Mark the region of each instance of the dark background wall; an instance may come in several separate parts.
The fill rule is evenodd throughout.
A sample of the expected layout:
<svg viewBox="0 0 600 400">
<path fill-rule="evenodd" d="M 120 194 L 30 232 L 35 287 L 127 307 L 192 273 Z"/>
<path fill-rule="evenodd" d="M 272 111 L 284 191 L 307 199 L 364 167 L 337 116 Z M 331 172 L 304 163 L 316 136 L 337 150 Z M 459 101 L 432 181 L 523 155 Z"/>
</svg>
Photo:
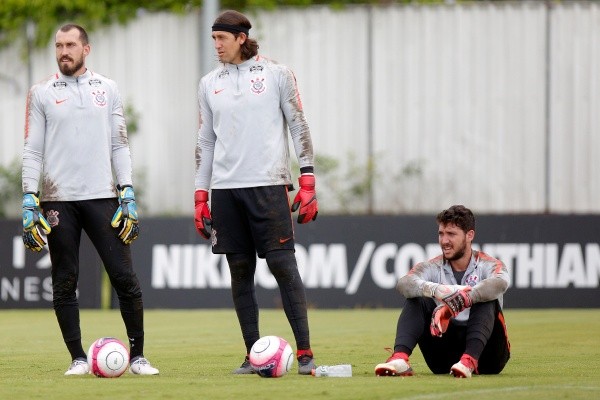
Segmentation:
<svg viewBox="0 0 600 400">
<path fill-rule="evenodd" d="M 27 250 L 22 243 L 22 222 L 18 220 L 0 220 L 0 309 L 17 308 L 45 308 L 52 307 L 51 266 L 49 252 L 45 249 L 38 253 Z M 78 288 L 78 294 L 81 307 L 86 308 L 100 308 L 101 296 L 101 262 L 86 234 L 83 234 L 80 255 L 80 276 Z"/>
<path fill-rule="evenodd" d="M 318 308 L 401 307 L 405 301 L 394 288 L 397 279 L 416 263 L 439 254 L 436 223 L 433 216 L 357 216 L 319 217 L 315 223 L 296 226 L 296 254 L 310 305 Z M 504 299 L 506 308 L 583 307 L 600 307 L 600 215 L 482 215 L 477 217 L 476 247 L 505 262 L 511 274 L 511 285 Z M 132 246 L 135 267 L 142 285 L 146 308 L 219 308 L 232 306 L 228 269 L 224 256 L 212 255 L 209 243 L 197 235 L 191 218 L 149 218 L 141 220 L 141 236 Z M 20 240 L 21 221 L 0 221 L 0 308 L 22 308 L 51 307 L 51 296 L 49 260 L 47 251 L 37 254 L 25 251 Z M 89 241 L 85 239 L 81 251 L 81 267 L 79 293 L 82 307 L 93 308 L 100 306 L 101 263 Z M 259 260 L 256 277 L 257 293 L 261 307 L 280 307 L 280 300 L 278 289 L 263 260 Z"/>
</svg>

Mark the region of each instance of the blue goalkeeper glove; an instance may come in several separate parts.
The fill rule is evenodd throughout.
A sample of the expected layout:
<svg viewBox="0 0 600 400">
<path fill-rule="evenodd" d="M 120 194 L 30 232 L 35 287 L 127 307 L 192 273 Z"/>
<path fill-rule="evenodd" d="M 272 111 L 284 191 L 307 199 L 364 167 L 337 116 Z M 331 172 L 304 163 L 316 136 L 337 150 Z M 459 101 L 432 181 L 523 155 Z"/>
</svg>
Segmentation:
<svg viewBox="0 0 600 400">
<path fill-rule="evenodd" d="M 33 251 L 38 252 L 47 244 L 43 236 L 48 234 L 51 232 L 51 228 L 49 224 L 42 214 L 39 201 L 38 193 L 26 192 L 23 196 L 23 201 L 22 206 L 23 210 L 22 214 L 23 220 L 23 234 L 22 236 L 25 247 Z"/>
<path fill-rule="evenodd" d="M 118 235 L 121 240 L 126 244 L 129 244 L 138 238 L 139 232 L 137 208 L 133 187 L 130 185 L 124 185 L 123 187 L 117 186 L 119 194 L 119 206 L 112 219 L 111 224 L 112 228 L 117 228 L 121 225 L 121 229 Z"/>
</svg>

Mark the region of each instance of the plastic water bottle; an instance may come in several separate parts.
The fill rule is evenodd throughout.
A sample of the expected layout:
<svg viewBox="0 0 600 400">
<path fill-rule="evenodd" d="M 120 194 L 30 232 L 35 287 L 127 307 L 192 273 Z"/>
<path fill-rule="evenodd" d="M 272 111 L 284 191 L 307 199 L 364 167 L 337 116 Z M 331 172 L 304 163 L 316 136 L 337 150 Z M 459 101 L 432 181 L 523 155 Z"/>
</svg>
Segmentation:
<svg viewBox="0 0 600 400">
<path fill-rule="evenodd" d="M 352 377 L 352 366 L 349 364 L 340 364 L 342 365 L 322 366 L 318 366 L 313 372 L 314 377 Z"/>
</svg>

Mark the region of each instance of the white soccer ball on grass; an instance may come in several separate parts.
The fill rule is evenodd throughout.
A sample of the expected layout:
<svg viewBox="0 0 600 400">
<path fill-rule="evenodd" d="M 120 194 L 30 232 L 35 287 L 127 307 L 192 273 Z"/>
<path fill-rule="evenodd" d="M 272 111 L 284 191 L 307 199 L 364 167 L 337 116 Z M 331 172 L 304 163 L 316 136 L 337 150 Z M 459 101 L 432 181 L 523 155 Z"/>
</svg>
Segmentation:
<svg viewBox="0 0 600 400">
<path fill-rule="evenodd" d="M 111 337 L 104 337 L 96 340 L 90 347 L 87 354 L 88 362 L 90 369 L 90 373 L 98 377 L 111 378 L 115 378 L 120 376 L 127 370 L 129 363 L 129 353 L 127 347 L 118 339 Z"/>
<path fill-rule="evenodd" d="M 294 360 L 294 353 L 289 343 L 283 338 L 276 336 L 264 336 L 254 343 L 249 354 L 249 362 L 258 375 L 262 377 L 280 377 L 285 375 L 292 367 Z"/>
</svg>

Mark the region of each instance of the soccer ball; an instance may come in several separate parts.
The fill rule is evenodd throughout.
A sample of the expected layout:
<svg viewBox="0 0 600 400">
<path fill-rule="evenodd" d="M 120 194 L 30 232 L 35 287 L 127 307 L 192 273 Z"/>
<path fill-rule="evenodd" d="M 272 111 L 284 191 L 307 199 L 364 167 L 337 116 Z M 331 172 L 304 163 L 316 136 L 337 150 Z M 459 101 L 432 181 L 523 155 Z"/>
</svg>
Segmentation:
<svg viewBox="0 0 600 400">
<path fill-rule="evenodd" d="M 87 358 L 88 364 L 90 368 L 90 373 L 96 375 L 97 377 L 114 378 L 121 376 L 127 369 L 129 362 L 129 352 L 123 343 L 118 339 L 111 337 L 104 337 L 95 341 L 89 348 Z"/>
<path fill-rule="evenodd" d="M 249 354 L 249 362 L 258 375 L 262 377 L 280 377 L 284 375 L 291 369 L 294 360 L 293 351 L 289 343 L 284 339 L 277 336 L 264 336 L 254 343 Z"/>
</svg>

